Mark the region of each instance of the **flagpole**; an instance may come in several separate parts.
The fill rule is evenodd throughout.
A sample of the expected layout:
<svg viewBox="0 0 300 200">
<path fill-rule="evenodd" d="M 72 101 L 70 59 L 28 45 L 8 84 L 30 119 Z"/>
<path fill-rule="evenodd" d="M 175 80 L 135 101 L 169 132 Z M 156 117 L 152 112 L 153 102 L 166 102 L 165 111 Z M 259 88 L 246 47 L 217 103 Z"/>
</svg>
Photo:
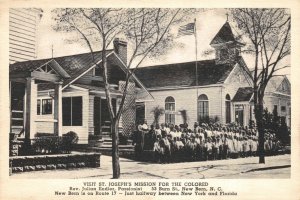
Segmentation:
<svg viewBox="0 0 300 200">
<path fill-rule="evenodd" d="M 197 121 L 199 120 L 198 117 L 199 117 L 198 114 L 198 72 L 197 59 L 198 61 L 197 56 L 197 38 L 196 23 L 196 17 L 194 20 L 194 27 L 195 31 L 194 29 L 195 43 L 195 50 L 196 56 L 195 54 L 196 59 L 195 63 L 196 71 L 196 76 L 195 74 L 196 82 L 196 93 L 197 97 L 196 95 L 197 110 Z"/>
</svg>

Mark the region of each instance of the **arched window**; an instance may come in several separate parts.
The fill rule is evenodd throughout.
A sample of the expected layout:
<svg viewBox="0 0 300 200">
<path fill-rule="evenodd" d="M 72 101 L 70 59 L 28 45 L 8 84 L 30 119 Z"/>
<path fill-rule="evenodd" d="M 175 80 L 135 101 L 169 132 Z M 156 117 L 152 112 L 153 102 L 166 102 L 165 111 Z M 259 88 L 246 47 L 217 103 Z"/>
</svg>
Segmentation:
<svg viewBox="0 0 300 200">
<path fill-rule="evenodd" d="M 165 99 L 165 122 L 168 123 L 175 124 L 175 99 L 172 97 L 170 96 Z"/>
<path fill-rule="evenodd" d="M 231 99 L 229 94 L 227 94 L 225 98 L 225 102 L 226 116 L 226 123 L 230 123 L 231 121 Z"/>
<path fill-rule="evenodd" d="M 199 122 L 208 122 L 209 118 L 209 101 L 207 95 L 203 94 L 201 94 L 198 98 L 198 118 Z"/>
</svg>

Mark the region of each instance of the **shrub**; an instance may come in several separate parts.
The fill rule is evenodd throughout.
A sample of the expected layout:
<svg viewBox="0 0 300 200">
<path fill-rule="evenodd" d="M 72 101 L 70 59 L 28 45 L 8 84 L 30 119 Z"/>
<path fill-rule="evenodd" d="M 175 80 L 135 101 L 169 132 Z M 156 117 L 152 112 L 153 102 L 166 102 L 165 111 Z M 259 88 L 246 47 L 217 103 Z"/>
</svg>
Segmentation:
<svg viewBox="0 0 300 200">
<path fill-rule="evenodd" d="M 199 124 L 205 123 L 209 123 L 210 121 L 210 120 L 209 116 L 206 116 L 199 119 Z"/>
<path fill-rule="evenodd" d="M 188 117 L 187 112 L 188 111 L 184 109 L 179 111 L 181 114 L 183 122 L 183 124 L 187 124 Z"/>
<path fill-rule="evenodd" d="M 61 146 L 63 151 L 67 153 L 70 153 L 74 145 L 78 143 L 78 136 L 75 132 L 71 131 L 63 135 L 62 139 L 62 143 Z"/>
<path fill-rule="evenodd" d="M 37 132 L 35 135 L 35 137 L 51 137 L 56 136 L 52 133 L 47 133 L 41 132 Z"/>
<path fill-rule="evenodd" d="M 160 107 L 161 106 L 157 106 L 155 107 L 151 110 L 151 114 L 152 112 L 154 116 L 154 121 L 153 123 L 154 125 L 159 124 L 159 120 L 162 114 L 163 116 L 164 112 L 164 108 Z"/>
<path fill-rule="evenodd" d="M 263 123 L 266 130 L 264 131 L 269 131 L 273 133 L 275 133 L 276 137 L 280 140 L 285 144 L 290 144 L 290 131 L 287 126 L 285 120 L 285 118 L 283 117 L 278 116 L 277 110 L 275 108 L 271 114 L 268 110 L 269 109 L 265 109 L 263 115 Z"/>
<path fill-rule="evenodd" d="M 61 139 L 59 136 L 43 136 L 39 137 L 35 137 L 33 140 L 32 149 L 35 154 L 55 154 L 60 152 L 59 144 Z"/>
<path fill-rule="evenodd" d="M 77 133 L 76 133 L 72 131 L 69 132 L 63 135 L 63 137 L 69 137 L 71 143 L 73 144 L 77 144 L 78 142 L 78 138 L 79 140 Z"/>
<path fill-rule="evenodd" d="M 66 153 L 70 153 L 73 147 L 78 141 L 78 135 L 74 132 L 70 131 L 62 136 L 43 136 L 35 137 L 33 140 L 32 149 L 34 154 L 55 154 Z"/>
</svg>

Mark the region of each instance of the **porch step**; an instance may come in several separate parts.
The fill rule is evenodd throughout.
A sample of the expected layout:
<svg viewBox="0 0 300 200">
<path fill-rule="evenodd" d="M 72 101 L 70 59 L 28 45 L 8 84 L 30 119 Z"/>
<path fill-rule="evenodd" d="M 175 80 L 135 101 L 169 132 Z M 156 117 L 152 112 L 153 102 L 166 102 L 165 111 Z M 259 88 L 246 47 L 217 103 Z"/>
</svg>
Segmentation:
<svg viewBox="0 0 300 200">
<path fill-rule="evenodd" d="M 110 145 L 111 147 L 112 143 L 112 139 L 110 138 L 103 138 L 103 145 Z"/>
<path fill-rule="evenodd" d="M 101 131 L 103 133 L 110 133 L 111 131 L 111 129 L 109 128 L 102 128 Z"/>
<path fill-rule="evenodd" d="M 24 121 L 23 120 L 23 118 L 12 118 L 12 120 Z"/>
<path fill-rule="evenodd" d="M 119 156 L 121 157 L 133 159 L 135 157 L 135 153 L 134 146 L 126 147 L 126 148 L 119 145 Z M 86 152 L 93 152 L 102 153 L 100 154 L 111 156 L 112 152 L 112 148 L 111 146 L 109 147 L 90 147 L 86 149 L 83 150 Z M 127 146 L 126 144 L 125 146 Z"/>
<path fill-rule="evenodd" d="M 110 145 L 111 146 L 105 145 L 104 145 L 100 147 L 91 147 L 87 149 L 92 149 L 98 151 L 107 150 L 105 151 L 110 151 L 112 150 L 112 146 Z M 132 145 L 119 145 L 119 151 L 134 151 L 134 146 Z"/>
<path fill-rule="evenodd" d="M 21 129 L 23 129 L 23 126 L 12 126 L 12 128 Z"/>
<path fill-rule="evenodd" d="M 12 110 L 12 112 L 17 113 L 23 113 L 23 110 Z"/>
<path fill-rule="evenodd" d="M 110 150 L 112 149 L 112 145 L 104 145 L 104 144 L 100 147 L 92 146 L 94 147 L 89 146 L 88 144 L 84 145 L 81 144 L 76 146 L 76 149 L 85 150 L 98 150 L 96 151 L 103 150 Z M 119 151 L 134 151 L 134 145 L 119 145 Z"/>
<path fill-rule="evenodd" d="M 15 134 L 19 134 L 23 129 L 23 126 L 12 126 L 11 128 L 11 132 Z"/>
<path fill-rule="evenodd" d="M 106 145 L 111 146 L 112 145 L 112 141 L 107 141 L 109 142 L 103 142 L 103 145 Z"/>
</svg>

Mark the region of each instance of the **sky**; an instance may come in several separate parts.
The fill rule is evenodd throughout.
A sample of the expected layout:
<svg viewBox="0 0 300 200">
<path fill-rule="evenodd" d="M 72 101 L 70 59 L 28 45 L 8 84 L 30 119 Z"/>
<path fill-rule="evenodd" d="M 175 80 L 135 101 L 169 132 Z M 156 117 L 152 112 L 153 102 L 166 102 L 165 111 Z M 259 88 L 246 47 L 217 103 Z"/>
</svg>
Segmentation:
<svg viewBox="0 0 300 200">
<path fill-rule="evenodd" d="M 65 33 L 57 32 L 52 29 L 54 22 L 51 15 L 51 8 L 42 8 L 44 12 L 39 25 L 38 42 L 38 59 L 52 57 L 52 45 L 53 47 L 53 57 L 57 57 L 62 56 L 76 54 L 89 52 L 88 48 L 76 42 L 71 43 L 66 40 L 74 35 Z M 212 9 L 203 12 L 199 12 L 196 17 L 197 37 L 198 43 L 197 47 L 198 51 L 198 60 L 212 59 L 214 58 L 214 54 L 204 57 L 203 52 L 207 50 L 212 49 L 209 44 L 227 19 L 227 11 L 224 9 Z M 178 63 L 190 61 L 194 61 L 196 59 L 195 48 L 195 39 L 193 35 L 185 36 L 174 39 L 178 47 L 175 47 L 168 51 L 163 55 L 154 59 L 146 59 L 141 65 L 141 67 L 145 66 L 158 65 L 172 63 Z M 243 54 L 243 58 L 250 69 L 253 65 L 253 56 Z M 280 70 L 280 74 L 290 74 L 290 69 Z M 238 29 L 237 31 L 232 25 L 233 33 L 237 35 Z M 229 22 L 232 24 L 231 19 L 229 14 Z M 189 23 L 193 21 L 188 21 L 185 23 Z"/>
</svg>

